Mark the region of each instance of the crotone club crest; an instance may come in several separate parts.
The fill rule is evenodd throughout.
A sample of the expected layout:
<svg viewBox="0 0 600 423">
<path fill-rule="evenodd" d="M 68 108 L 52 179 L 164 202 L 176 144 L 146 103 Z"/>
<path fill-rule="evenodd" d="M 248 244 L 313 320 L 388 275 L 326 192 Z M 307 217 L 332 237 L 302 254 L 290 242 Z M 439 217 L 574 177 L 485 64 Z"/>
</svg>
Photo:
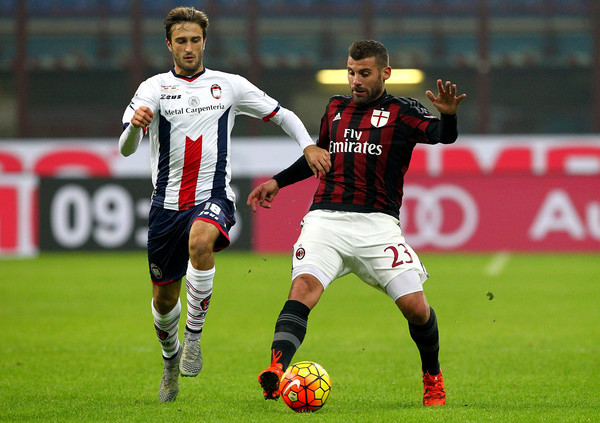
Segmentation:
<svg viewBox="0 0 600 423">
<path fill-rule="evenodd" d="M 217 84 L 213 84 L 211 87 L 211 92 L 212 96 L 216 99 L 220 99 L 222 94 L 222 90 L 220 86 Z"/>
<path fill-rule="evenodd" d="M 205 298 L 201 301 L 200 305 L 201 309 L 205 311 L 208 309 L 211 300 L 211 296 L 213 295 L 207 295 L 209 296 Z"/>
<path fill-rule="evenodd" d="M 158 337 L 160 341 L 164 341 L 168 338 L 169 334 L 168 332 L 161 329 L 155 324 L 154 326 Z"/>
<path fill-rule="evenodd" d="M 162 279 L 163 276 L 162 271 L 159 266 L 153 263 L 151 263 L 150 266 L 151 271 L 157 279 Z"/>
<path fill-rule="evenodd" d="M 371 123 L 373 126 L 378 128 L 386 125 L 389 119 L 390 113 L 389 111 L 379 110 L 374 110 L 371 117 Z"/>
</svg>

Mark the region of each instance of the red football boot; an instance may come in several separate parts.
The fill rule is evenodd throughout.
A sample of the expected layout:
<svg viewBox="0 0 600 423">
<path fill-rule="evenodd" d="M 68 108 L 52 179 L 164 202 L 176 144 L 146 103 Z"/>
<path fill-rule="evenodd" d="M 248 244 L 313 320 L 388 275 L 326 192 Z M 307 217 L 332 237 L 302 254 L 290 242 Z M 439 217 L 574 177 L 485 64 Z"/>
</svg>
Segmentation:
<svg viewBox="0 0 600 423">
<path fill-rule="evenodd" d="M 438 406 L 445 405 L 446 401 L 446 397 L 442 372 L 437 375 L 430 375 L 427 371 L 423 375 L 424 392 L 423 399 L 423 406 Z"/>
<path fill-rule="evenodd" d="M 261 372 L 258 377 L 258 380 L 264 392 L 264 399 L 276 400 L 280 397 L 279 387 L 281 379 L 284 373 L 282 364 L 277 361 L 281 356 L 281 351 L 276 355 L 273 350 L 273 360 L 270 366 Z"/>
</svg>

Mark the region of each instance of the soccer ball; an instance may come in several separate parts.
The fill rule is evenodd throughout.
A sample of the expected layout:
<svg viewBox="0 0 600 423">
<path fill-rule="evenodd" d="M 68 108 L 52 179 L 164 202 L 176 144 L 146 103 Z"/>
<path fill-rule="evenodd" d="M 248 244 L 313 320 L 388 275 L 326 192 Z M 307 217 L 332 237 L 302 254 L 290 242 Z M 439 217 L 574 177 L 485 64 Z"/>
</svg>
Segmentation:
<svg viewBox="0 0 600 423">
<path fill-rule="evenodd" d="M 307 361 L 303 361 L 290 365 L 282 377 L 280 385 L 280 394 L 287 406 L 297 412 L 311 412 L 319 410 L 325 403 L 330 395 L 332 383 L 328 374 L 324 368 L 315 362 Z"/>
</svg>

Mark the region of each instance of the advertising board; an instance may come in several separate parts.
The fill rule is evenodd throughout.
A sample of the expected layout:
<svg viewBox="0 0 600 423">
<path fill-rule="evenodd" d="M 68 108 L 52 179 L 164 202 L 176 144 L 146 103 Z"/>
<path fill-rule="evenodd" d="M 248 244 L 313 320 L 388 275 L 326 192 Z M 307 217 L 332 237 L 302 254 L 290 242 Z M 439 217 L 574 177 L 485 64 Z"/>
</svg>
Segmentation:
<svg viewBox="0 0 600 423">
<path fill-rule="evenodd" d="M 418 250 L 449 251 L 596 251 L 600 250 L 600 136 L 461 136 L 454 145 L 416 146 L 405 182 L 405 193 L 400 222 L 408 242 Z M 32 256 L 41 249 L 136 249 L 145 246 L 145 226 L 151 188 L 148 144 L 144 141 L 135 155 L 125 158 L 118 151 L 115 139 L 70 139 L 66 140 L 7 140 L 0 143 L 0 255 Z M 232 140 L 233 183 L 238 194 L 238 224 L 234 227 L 232 247 L 272 252 L 289 252 L 300 230 L 300 222 L 310 204 L 317 181 L 309 180 L 281 190 L 272 209 L 252 213 L 245 205 L 245 200 L 252 187 L 292 163 L 300 154 L 298 146 L 287 138 L 247 138 Z"/>
</svg>

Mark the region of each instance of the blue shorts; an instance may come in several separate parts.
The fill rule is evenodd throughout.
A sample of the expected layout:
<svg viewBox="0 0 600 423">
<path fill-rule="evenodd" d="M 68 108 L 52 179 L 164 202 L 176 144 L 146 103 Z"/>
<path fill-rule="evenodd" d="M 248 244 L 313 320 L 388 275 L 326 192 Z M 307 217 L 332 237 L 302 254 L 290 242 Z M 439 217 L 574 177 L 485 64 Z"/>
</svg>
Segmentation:
<svg viewBox="0 0 600 423">
<path fill-rule="evenodd" d="M 215 243 L 214 251 L 218 251 L 228 247 L 230 243 L 228 230 L 235 224 L 235 209 L 233 203 L 228 199 L 215 197 L 207 200 L 187 210 L 179 211 L 164 209 L 160 207 L 152 206 L 149 214 L 148 247 L 148 262 L 152 282 L 157 285 L 163 285 L 180 279 L 186 274 L 189 257 L 189 237 L 190 229 L 194 221 L 200 219 L 213 224 L 219 229 L 220 234 Z"/>
</svg>

